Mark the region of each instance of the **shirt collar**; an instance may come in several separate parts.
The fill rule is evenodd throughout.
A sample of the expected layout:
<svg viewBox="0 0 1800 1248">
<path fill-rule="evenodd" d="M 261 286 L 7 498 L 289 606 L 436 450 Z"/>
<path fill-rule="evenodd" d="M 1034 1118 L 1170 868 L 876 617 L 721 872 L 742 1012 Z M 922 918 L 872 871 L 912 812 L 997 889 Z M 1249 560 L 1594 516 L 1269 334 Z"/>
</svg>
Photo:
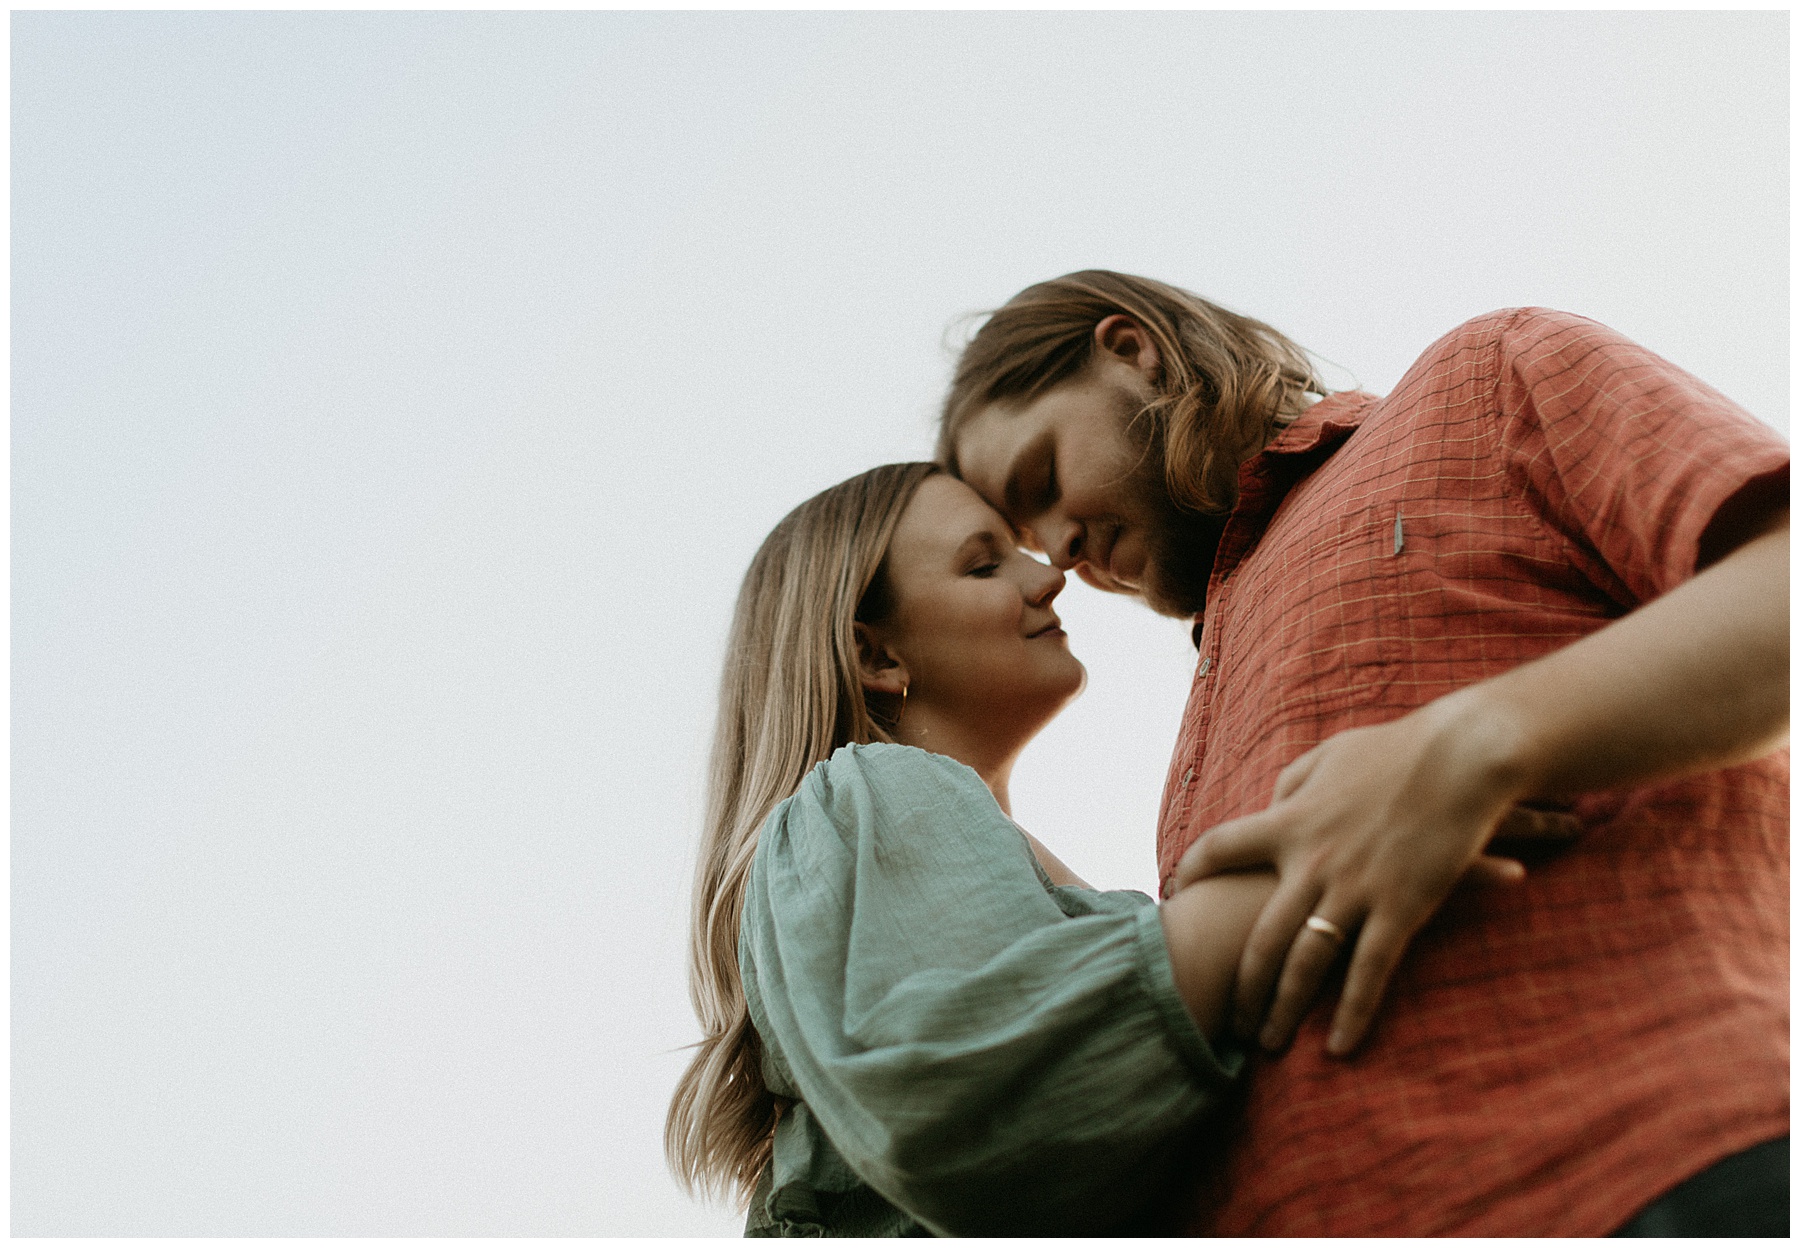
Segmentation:
<svg viewBox="0 0 1800 1248">
<path fill-rule="evenodd" d="M 1208 594 L 1210 600 L 1223 580 L 1257 542 L 1263 525 L 1294 482 L 1318 465 L 1308 466 L 1301 457 L 1318 451 L 1321 463 L 1357 430 L 1378 397 L 1363 391 L 1344 391 L 1328 395 L 1299 415 L 1259 452 L 1240 466 L 1238 499 L 1227 521 L 1214 560 Z M 1194 644 L 1199 647 L 1205 615 L 1196 617 L 1193 627 Z"/>
<path fill-rule="evenodd" d="M 1262 455 L 1298 455 L 1321 449 L 1332 450 L 1356 431 L 1377 397 L 1362 391 L 1344 391 L 1329 395 L 1309 407 L 1264 447 Z"/>
</svg>

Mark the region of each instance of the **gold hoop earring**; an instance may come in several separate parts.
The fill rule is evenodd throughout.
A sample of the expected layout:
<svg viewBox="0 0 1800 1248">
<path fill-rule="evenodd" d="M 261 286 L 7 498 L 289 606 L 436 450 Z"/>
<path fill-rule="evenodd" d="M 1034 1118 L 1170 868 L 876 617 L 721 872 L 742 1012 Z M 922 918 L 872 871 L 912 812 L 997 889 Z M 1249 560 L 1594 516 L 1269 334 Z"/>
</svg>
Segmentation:
<svg viewBox="0 0 1800 1248">
<path fill-rule="evenodd" d="M 901 706 L 896 715 L 894 730 L 896 733 L 904 714 L 909 688 L 909 684 L 902 687 L 902 697 Z"/>
</svg>

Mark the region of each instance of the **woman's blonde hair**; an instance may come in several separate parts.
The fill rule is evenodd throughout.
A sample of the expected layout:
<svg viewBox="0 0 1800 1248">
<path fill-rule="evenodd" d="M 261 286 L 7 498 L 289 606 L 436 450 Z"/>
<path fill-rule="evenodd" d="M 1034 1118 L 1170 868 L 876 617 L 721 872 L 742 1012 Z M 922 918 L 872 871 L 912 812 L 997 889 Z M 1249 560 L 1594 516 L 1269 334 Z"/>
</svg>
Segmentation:
<svg viewBox="0 0 1800 1248">
<path fill-rule="evenodd" d="M 880 466 L 826 490 L 797 507 L 776 526 L 754 556 L 739 593 L 728 640 L 711 761 L 707 807 L 695 883 L 691 932 L 690 992 L 704 1035 L 675 1092 L 665 1125 L 665 1150 L 678 1179 L 689 1189 L 733 1194 L 746 1203 L 770 1156 L 780 1103 L 762 1081 L 760 1042 L 750 1022 L 737 958 L 738 934 L 747 883 L 761 825 L 776 805 L 796 791 L 810 770 L 847 742 L 887 741 L 897 707 L 870 708 L 860 682 L 854 622 L 880 623 L 893 606 L 884 573 L 884 558 L 899 517 L 921 482 L 942 469 L 928 462 Z"/>
<path fill-rule="evenodd" d="M 1266 324 L 1227 310 L 1185 290 L 1148 278 L 1090 269 L 1032 285 L 992 313 L 962 351 L 941 416 L 937 458 L 955 471 L 955 440 L 968 420 L 992 403 L 1025 404 L 1084 370 L 1093 355 L 1095 325 L 1118 312 L 1139 323 L 1156 347 L 1161 365 L 1154 399 L 1131 421 L 1143 445 L 1161 453 L 1163 478 L 1170 499 L 1182 510 L 1217 514 L 1229 511 L 1236 500 L 1238 467 L 1303 407 L 1303 393 L 1325 393 L 1305 350 Z"/>
</svg>

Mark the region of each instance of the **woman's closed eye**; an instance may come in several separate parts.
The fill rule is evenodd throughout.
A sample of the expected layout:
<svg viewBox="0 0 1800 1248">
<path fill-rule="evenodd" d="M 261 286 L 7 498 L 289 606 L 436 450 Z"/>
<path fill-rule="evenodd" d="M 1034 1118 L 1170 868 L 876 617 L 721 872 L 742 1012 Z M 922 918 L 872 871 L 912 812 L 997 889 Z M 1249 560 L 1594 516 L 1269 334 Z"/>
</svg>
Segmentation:
<svg viewBox="0 0 1800 1248">
<path fill-rule="evenodd" d="M 986 578 L 996 575 L 1004 566 L 1011 544 L 998 533 L 991 531 L 982 531 L 970 536 L 962 545 L 958 553 L 957 559 L 962 575 Z"/>
</svg>

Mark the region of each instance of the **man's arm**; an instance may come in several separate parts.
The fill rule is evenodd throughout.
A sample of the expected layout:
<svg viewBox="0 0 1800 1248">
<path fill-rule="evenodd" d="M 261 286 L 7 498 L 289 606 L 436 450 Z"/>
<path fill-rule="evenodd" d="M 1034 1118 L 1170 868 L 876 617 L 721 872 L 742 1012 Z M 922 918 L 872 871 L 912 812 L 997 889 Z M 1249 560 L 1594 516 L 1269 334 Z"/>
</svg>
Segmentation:
<svg viewBox="0 0 1800 1248">
<path fill-rule="evenodd" d="M 1357 935 L 1352 959 L 1328 1043 L 1331 1053 L 1347 1054 L 1365 1037 L 1388 980 L 1407 944 L 1487 843 L 1507 808 L 1521 799 L 1563 797 L 1609 787 L 1658 781 L 1751 760 L 1784 743 L 1788 717 L 1788 525 L 1786 505 L 1735 518 L 1712 549 L 1732 552 L 1672 591 L 1562 650 L 1444 697 L 1390 723 L 1338 733 L 1283 771 L 1268 809 L 1215 827 L 1197 841 L 1177 868 L 1176 887 L 1219 872 L 1274 863 L 1282 881 L 1251 932 L 1237 979 L 1236 1024 L 1244 1035 L 1254 1035 L 1272 984 L 1281 976 L 1260 1039 L 1269 1048 L 1288 1043 L 1339 950 L 1333 941 L 1302 926 L 1314 913 Z"/>
</svg>

